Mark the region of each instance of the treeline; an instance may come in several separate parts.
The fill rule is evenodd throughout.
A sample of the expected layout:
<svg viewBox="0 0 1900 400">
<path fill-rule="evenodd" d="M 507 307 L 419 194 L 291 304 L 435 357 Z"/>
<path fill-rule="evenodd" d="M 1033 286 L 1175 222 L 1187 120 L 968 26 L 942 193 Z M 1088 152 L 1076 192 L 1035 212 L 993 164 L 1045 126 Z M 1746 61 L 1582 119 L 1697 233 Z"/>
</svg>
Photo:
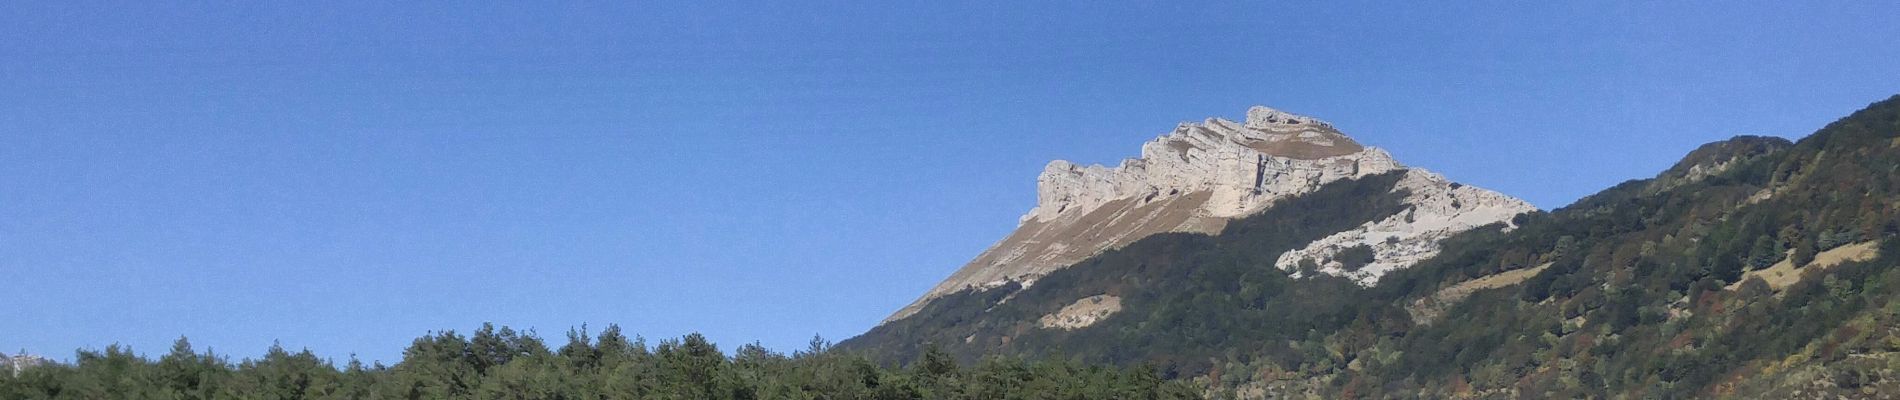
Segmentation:
<svg viewBox="0 0 1900 400">
<path fill-rule="evenodd" d="M 537 334 L 485 325 L 468 337 L 449 331 L 419 337 L 404 352 L 402 360 L 391 367 L 352 360 L 341 367 L 306 350 L 292 352 L 275 345 L 262 357 L 233 363 L 222 355 L 195 351 L 185 338 L 177 340 L 170 352 L 153 361 L 115 344 L 101 351 L 81 350 L 72 363 L 54 363 L 0 376 L 0 398 L 9 399 L 1173 399 L 1200 398 L 1200 391 L 1184 383 L 1164 381 L 1152 368 L 1107 368 L 1066 361 L 991 357 L 967 366 L 934 347 L 904 368 L 880 366 L 860 354 L 834 350 L 816 337 L 808 348 L 786 356 L 755 344 L 741 345 L 730 356 L 696 333 L 650 346 L 641 338 L 629 339 L 614 325 L 592 337 L 584 331 L 569 331 L 566 344 L 550 349 Z"/>
</svg>

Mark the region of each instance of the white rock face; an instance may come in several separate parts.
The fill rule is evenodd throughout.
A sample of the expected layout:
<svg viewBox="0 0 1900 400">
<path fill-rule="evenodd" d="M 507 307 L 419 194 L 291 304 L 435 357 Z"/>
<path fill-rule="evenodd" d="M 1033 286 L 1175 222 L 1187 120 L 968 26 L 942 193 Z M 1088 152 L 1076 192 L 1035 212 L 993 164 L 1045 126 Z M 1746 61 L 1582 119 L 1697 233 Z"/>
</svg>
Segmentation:
<svg viewBox="0 0 1900 400">
<path fill-rule="evenodd" d="M 1202 208 L 1209 216 L 1225 218 L 1249 214 L 1276 199 L 1308 192 L 1329 181 L 1381 173 L 1401 167 L 1385 151 L 1362 146 L 1332 128 L 1330 124 L 1264 107 L 1250 108 L 1246 125 L 1214 117 L 1199 124 L 1182 124 L 1169 134 L 1143 144 L 1141 158 L 1128 159 L 1113 168 L 1098 165 L 1080 166 L 1061 159 L 1050 163 L 1038 178 L 1038 205 L 1023 218 L 1047 223 L 1064 215 L 1092 209 L 1114 200 L 1148 195 L 1169 196 L 1208 190 L 1213 195 Z"/>
<path fill-rule="evenodd" d="M 1310 259 L 1320 266 L 1319 272 L 1347 277 L 1369 287 L 1388 271 L 1407 267 L 1438 254 L 1438 242 L 1453 235 L 1476 227 L 1499 222 L 1507 223 L 1515 215 L 1536 210 L 1532 206 L 1521 200 L 1483 189 L 1452 183 L 1436 173 L 1412 168 L 1406 172 L 1394 189 L 1408 191 L 1405 201 L 1412 208 L 1397 215 L 1325 237 L 1302 248 L 1284 253 L 1277 259 L 1276 266 L 1288 270 L 1296 270 L 1300 261 Z M 1346 271 L 1335 257 L 1341 250 L 1363 244 L 1373 250 L 1375 260 L 1356 271 Z"/>
<path fill-rule="evenodd" d="M 19 354 L 11 356 L 0 355 L 0 373 L 8 373 L 17 378 L 23 370 L 45 364 L 50 361 L 42 357 L 24 354 Z"/>
<path fill-rule="evenodd" d="M 1362 145 L 1320 120 L 1258 106 L 1249 109 L 1245 123 L 1216 118 L 1178 125 L 1172 132 L 1143 144 L 1140 157 L 1122 161 L 1118 166 L 1080 165 L 1060 160 L 1049 163 L 1038 177 L 1038 204 L 1021 218 L 1019 228 L 911 304 L 887 318 L 886 322 L 913 315 L 932 299 L 968 288 L 988 289 L 1016 281 L 1027 286 L 1040 277 L 1100 253 L 1160 232 L 1218 233 L 1230 219 L 1258 213 L 1280 199 L 1310 193 L 1325 184 L 1404 168 L 1383 150 Z M 1508 219 L 1519 210 L 1529 210 L 1527 203 L 1472 187 L 1454 188 L 1441 177 L 1420 171 L 1413 194 L 1430 203 L 1419 208 L 1430 224 L 1415 228 L 1367 227 L 1369 233 L 1382 229 L 1405 233 L 1392 257 L 1381 256 L 1380 271 L 1403 267 L 1424 257 L 1400 255 L 1433 253 L 1438 238 L 1474 226 Z M 1448 207 L 1454 198 L 1468 209 L 1438 212 L 1439 206 Z M 1311 254 L 1328 254 L 1324 243 Z"/>
<path fill-rule="evenodd" d="M 1087 327 L 1121 310 L 1121 301 L 1120 297 L 1104 294 L 1087 297 L 1073 303 L 1052 314 L 1042 316 L 1038 321 L 1038 327 L 1046 329 L 1057 329 L 1072 330 Z"/>
</svg>

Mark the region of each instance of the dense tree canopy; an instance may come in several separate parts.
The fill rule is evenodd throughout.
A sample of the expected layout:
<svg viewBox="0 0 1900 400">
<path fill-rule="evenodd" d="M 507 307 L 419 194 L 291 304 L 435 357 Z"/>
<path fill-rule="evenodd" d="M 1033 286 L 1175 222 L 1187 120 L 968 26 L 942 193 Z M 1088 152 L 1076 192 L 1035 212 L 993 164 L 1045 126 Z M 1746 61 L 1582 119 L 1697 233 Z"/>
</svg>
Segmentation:
<svg viewBox="0 0 1900 400">
<path fill-rule="evenodd" d="M 1199 398 L 1200 392 L 1180 382 L 1166 382 L 1149 368 L 1111 369 L 1058 361 L 1039 361 L 994 357 L 966 366 L 933 347 L 908 368 L 883 368 L 865 357 L 831 349 L 825 341 L 815 338 L 808 349 L 786 356 L 749 343 L 729 355 L 697 333 L 649 346 L 642 338 L 628 339 L 613 325 L 594 336 L 583 330 L 568 332 L 566 343 L 551 351 L 536 334 L 485 325 L 466 338 L 450 330 L 417 338 L 395 366 L 365 365 L 353 359 L 340 367 L 307 351 L 292 352 L 273 345 L 262 358 L 232 362 L 218 354 L 197 352 L 181 337 L 170 352 L 154 361 L 115 345 L 100 351 L 80 351 L 71 364 L 53 364 L 24 369 L 19 375 L 0 374 L 0 398 L 11 399 L 1178 399 Z"/>
</svg>

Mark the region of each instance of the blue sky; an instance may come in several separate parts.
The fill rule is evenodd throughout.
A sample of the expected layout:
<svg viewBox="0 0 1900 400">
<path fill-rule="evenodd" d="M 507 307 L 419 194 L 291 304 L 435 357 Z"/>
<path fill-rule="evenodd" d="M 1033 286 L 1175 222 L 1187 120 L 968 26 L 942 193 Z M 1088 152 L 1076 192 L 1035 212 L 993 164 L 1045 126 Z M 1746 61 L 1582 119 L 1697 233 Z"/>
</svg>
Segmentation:
<svg viewBox="0 0 1900 400">
<path fill-rule="evenodd" d="M 1889 4 L 1533 4 L 1502 2 L 1467 7 L 1379 2 L 1153 4 L 1111 7 L 1092 2 L 1017 4 L 641 4 L 399 5 L 342 2 L 302 9 L 274 5 L 10 4 L 0 14 L 0 349 L 69 357 L 73 349 L 124 343 L 156 355 L 180 334 L 228 355 L 256 356 L 273 342 L 330 356 L 394 362 L 409 341 L 433 329 L 468 331 L 485 321 L 536 330 L 556 344 L 569 327 L 613 323 L 653 339 L 701 331 L 727 348 L 751 341 L 790 351 L 815 334 L 838 340 L 863 332 L 1007 233 L 1034 202 L 1034 177 L 1050 159 L 1112 164 L 1179 122 L 1240 115 L 1259 103 L 1327 119 L 1363 142 L 1389 149 L 1400 161 L 1553 208 L 1623 180 L 1653 175 L 1699 144 L 1743 133 L 1799 137 L 1866 104 L 1900 92 L 1900 6 Z"/>
</svg>

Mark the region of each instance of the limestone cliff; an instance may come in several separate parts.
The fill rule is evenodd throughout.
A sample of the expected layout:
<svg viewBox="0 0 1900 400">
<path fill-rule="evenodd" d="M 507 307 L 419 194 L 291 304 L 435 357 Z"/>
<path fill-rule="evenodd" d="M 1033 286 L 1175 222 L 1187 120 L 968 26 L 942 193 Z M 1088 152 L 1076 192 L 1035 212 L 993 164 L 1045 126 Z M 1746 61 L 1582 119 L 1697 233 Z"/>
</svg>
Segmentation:
<svg viewBox="0 0 1900 400">
<path fill-rule="evenodd" d="M 1228 220 L 1265 210 L 1277 200 L 1308 193 L 1329 182 L 1405 169 L 1383 150 L 1358 143 L 1324 121 L 1258 106 L 1249 109 L 1244 123 L 1218 118 L 1178 125 L 1172 132 L 1143 144 L 1140 157 L 1124 160 L 1118 166 L 1080 165 L 1060 160 L 1049 163 L 1038 178 L 1038 204 L 1021 218 L 1020 227 L 885 322 L 910 316 L 935 297 L 970 288 L 990 288 L 1013 282 L 1032 286 L 1037 278 L 1097 254 L 1161 232 L 1219 233 Z M 1410 170 L 1404 184 L 1415 209 L 1405 219 L 1381 222 L 1333 236 L 1283 257 L 1282 268 L 1291 268 L 1301 259 L 1310 258 L 1329 267 L 1323 272 L 1348 274 L 1368 284 L 1385 271 L 1405 266 L 1436 253 L 1435 241 L 1472 227 L 1509 220 L 1515 214 L 1535 209 L 1520 200 L 1478 188 L 1458 185 L 1423 170 Z M 1364 242 L 1376 250 L 1373 267 L 1344 272 L 1328 259 L 1338 248 Z"/>
</svg>

